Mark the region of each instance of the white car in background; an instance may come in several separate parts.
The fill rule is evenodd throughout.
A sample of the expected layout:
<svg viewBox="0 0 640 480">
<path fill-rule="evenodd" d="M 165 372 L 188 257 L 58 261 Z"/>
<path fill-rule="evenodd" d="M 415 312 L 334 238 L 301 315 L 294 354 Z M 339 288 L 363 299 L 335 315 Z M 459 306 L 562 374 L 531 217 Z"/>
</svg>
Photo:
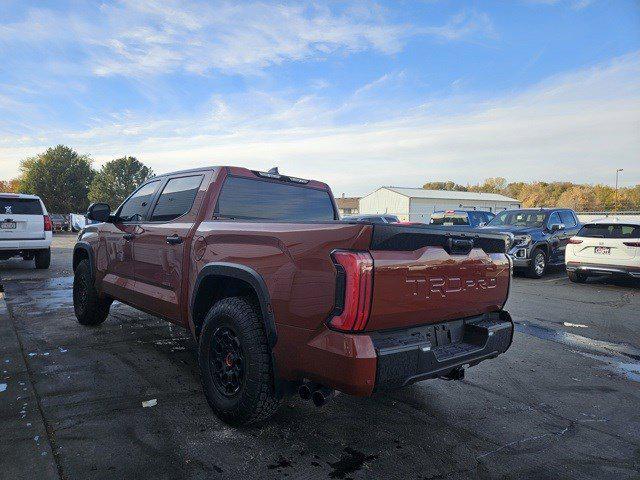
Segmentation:
<svg viewBox="0 0 640 480">
<path fill-rule="evenodd" d="M 640 222 L 614 218 L 608 218 L 585 223 L 576 236 L 570 238 L 565 251 L 566 270 L 571 281 L 580 283 L 585 281 L 589 276 L 604 275 L 628 276 L 640 278 Z"/>
<path fill-rule="evenodd" d="M 38 196 L 23 194 L 0 193 L 0 260 L 5 260 L 15 256 L 21 256 L 25 261 L 35 260 L 36 269 L 46 269 L 50 266 L 52 234 L 52 223 L 44 204 Z"/>
</svg>

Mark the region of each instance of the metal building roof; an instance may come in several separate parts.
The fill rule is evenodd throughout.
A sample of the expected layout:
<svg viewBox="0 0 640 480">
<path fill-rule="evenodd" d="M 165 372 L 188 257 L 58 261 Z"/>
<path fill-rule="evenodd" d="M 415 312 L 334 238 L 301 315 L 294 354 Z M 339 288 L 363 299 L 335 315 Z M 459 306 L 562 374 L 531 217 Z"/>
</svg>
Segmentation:
<svg viewBox="0 0 640 480">
<path fill-rule="evenodd" d="M 430 198 L 441 199 L 464 200 L 474 200 L 497 201 L 516 203 L 520 204 L 520 201 L 500 194 L 477 192 L 456 191 L 438 190 L 430 190 L 419 188 L 405 188 L 401 187 L 385 186 L 386 187 L 381 187 L 411 198 Z"/>
</svg>

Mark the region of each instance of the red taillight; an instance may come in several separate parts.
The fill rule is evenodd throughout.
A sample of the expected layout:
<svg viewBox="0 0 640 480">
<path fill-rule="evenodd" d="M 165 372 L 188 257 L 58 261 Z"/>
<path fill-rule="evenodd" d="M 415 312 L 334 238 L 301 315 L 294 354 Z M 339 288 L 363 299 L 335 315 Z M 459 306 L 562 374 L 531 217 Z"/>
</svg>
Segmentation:
<svg viewBox="0 0 640 480">
<path fill-rule="evenodd" d="M 370 312 L 372 293 L 373 271 L 373 260 L 369 253 L 363 252 L 335 251 L 332 255 L 338 269 L 339 275 L 345 277 L 339 280 L 339 284 L 343 285 L 342 289 L 337 289 L 337 295 L 345 295 L 342 303 L 340 297 L 336 299 L 338 304 L 342 304 L 342 309 L 329 321 L 329 325 L 333 328 L 344 331 L 360 331 L 365 328 Z"/>
<path fill-rule="evenodd" d="M 570 238 L 568 241 L 569 244 L 580 244 L 584 241 L 576 238 Z"/>
<path fill-rule="evenodd" d="M 631 247 L 640 247 L 640 242 L 623 242 L 624 245 Z"/>
<path fill-rule="evenodd" d="M 52 231 L 52 223 L 51 219 L 48 215 L 44 215 L 43 217 L 44 223 L 44 230 L 45 232 L 50 231 Z"/>
</svg>

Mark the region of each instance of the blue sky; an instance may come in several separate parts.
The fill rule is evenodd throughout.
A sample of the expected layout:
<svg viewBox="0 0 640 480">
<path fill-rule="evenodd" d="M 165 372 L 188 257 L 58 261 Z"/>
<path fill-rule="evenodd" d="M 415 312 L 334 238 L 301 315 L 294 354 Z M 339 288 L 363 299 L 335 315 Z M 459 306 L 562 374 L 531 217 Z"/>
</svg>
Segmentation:
<svg viewBox="0 0 640 480">
<path fill-rule="evenodd" d="M 224 2 L 125 0 L 112 2 L 0 0 L 0 180 L 16 176 L 20 160 L 61 142 L 91 155 L 97 166 L 121 155 L 134 155 L 159 172 L 205 164 L 232 164 L 265 169 L 277 164 L 284 173 L 327 180 L 336 193 L 363 194 L 381 185 L 419 186 L 426 181 L 449 179 L 471 184 L 494 175 L 513 180 L 560 180 L 611 183 L 616 167 L 625 169 L 622 184 L 640 183 L 640 2 L 619 0 L 409 1 L 381 2 Z"/>
</svg>

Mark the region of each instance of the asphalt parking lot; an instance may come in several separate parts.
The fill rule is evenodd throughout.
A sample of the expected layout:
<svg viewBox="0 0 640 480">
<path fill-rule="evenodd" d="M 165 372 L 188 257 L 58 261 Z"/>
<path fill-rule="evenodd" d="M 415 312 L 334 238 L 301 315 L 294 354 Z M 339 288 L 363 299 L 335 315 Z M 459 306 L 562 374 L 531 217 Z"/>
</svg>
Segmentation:
<svg viewBox="0 0 640 480">
<path fill-rule="evenodd" d="M 200 388 L 193 341 L 182 329 L 117 303 L 108 319 L 100 328 L 81 327 L 74 318 L 71 297 L 71 256 L 75 235 L 55 236 L 51 270 L 37 272 L 30 263 L 15 259 L 0 263 L 0 365 L 0 479 L 68 479 L 331 478 L 640 478 L 640 287 L 632 282 L 590 282 L 584 285 L 571 285 L 563 272 L 555 272 L 539 281 L 515 277 L 508 307 L 518 325 L 513 345 L 506 354 L 469 370 L 464 381 L 450 382 L 435 380 L 365 399 L 341 395 L 320 410 L 298 399 L 287 400 L 278 415 L 261 428 L 233 429 L 223 425 L 209 409 Z"/>
</svg>

